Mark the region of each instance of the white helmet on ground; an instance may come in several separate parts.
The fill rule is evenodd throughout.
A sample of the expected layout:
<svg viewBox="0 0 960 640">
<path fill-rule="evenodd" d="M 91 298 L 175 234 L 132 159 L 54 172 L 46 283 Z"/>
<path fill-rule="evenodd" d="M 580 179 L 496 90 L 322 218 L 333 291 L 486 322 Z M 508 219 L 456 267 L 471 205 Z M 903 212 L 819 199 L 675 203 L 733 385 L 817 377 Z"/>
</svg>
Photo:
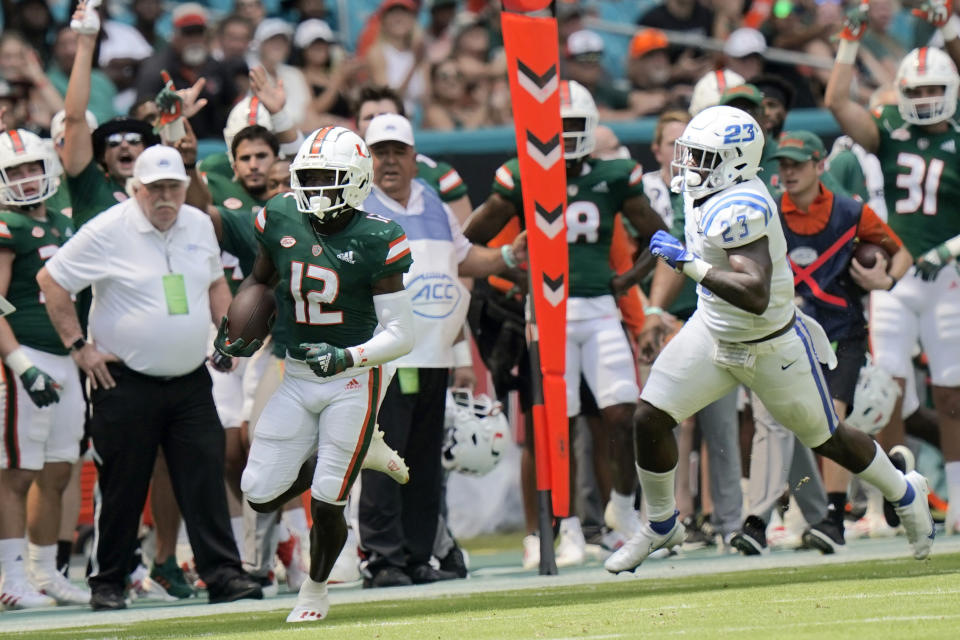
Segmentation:
<svg viewBox="0 0 960 640">
<path fill-rule="evenodd" d="M 578 124 L 577 128 L 567 132 L 565 125 L 563 130 L 564 148 L 564 158 L 568 160 L 581 158 L 590 155 L 595 147 L 595 130 L 599 123 L 599 114 L 595 103 L 589 91 L 581 84 L 572 80 L 560 82 L 560 89 L 561 119 L 566 120 L 577 120 L 582 121 L 582 126 Z M 572 148 L 568 148 L 567 141 L 573 141 Z"/>
<path fill-rule="evenodd" d="M 892 417 L 897 399 L 901 392 L 900 387 L 889 373 L 869 361 L 860 371 L 852 406 L 849 414 L 844 421 L 849 425 L 868 434 L 875 434 L 884 428 Z"/>
<path fill-rule="evenodd" d="M 348 208 L 358 209 L 370 193 L 373 179 L 373 165 L 370 153 L 364 141 L 354 132 L 343 127 L 326 127 L 314 131 L 302 144 L 290 167 L 290 180 L 299 211 L 313 215 L 323 222 L 331 221 L 340 215 Z M 312 170 L 325 170 L 335 172 L 335 178 L 328 184 L 305 184 L 303 172 Z"/>
<path fill-rule="evenodd" d="M 729 88 L 743 84 L 745 80 L 739 73 L 726 69 L 709 72 L 700 78 L 694 87 L 688 111 L 693 117 L 705 108 L 718 105 L 722 96 Z"/>
<path fill-rule="evenodd" d="M 236 104 L 229 113 L 223 133 L 227 148 L 227 156 L 232 160 L 232 142 L 236 135 L 243 129 L 250 126 L 259 125 L 273 132 L 272 120 L 268 110 L 256 96 L 248 96 Z"/>
<path fill-rule="evenodd" d="M 934 124 L 951 118 L 956 110 L 960 80 L 956 66 L 946 52 L 932 47 L 922 47 L 913 50 L 904 58 L 899 66 L 895 82 L 899 97 L 898 106 L 901 115 L 906 122 L 918 125 Z M 922 86 L 943 86 L 943 94 L 938 96 L 910 97 L 908 91 Z"/>
<path fill-rule="evenodd" d="M 445 469 L 481 476 L 489 472 L 498 464 L 509 436 L 509 425 L 503 412 L 501 403 L 494 401 L 485 394 L 474 396 L 468 389 L 447 389 L 445 424 L 445 436 L 442 451 L 442 463 Z"/>
<path fill-rule="evenodd" d="M 32 132 L 22 129 L 14 129 L 0 132 L 0 179 L 2 183 L 0 191 L 0 204 L 12 206 L 29 206 L 39 204 L 55 194 L 58 183 L 57 179 L 61 171 L 59 162 L 50 144 Z M 42 171 L 39 175 L 11 179 L 9 175 L 10 169 L 28 163 L 40 163 Z M 33 191 L 32 186 L 36 186 L 35 192 L 27 193 Z"/>
<path fill-rule="evenodd" d="M 671 187 L 674 191 L 685 191 L 695 198 L 701 198 L 739 182 L 756 177 L 764 146 L 764 136 L 761 126 L 743 110 L 728 106 L 714 106 L 703 110 L 691 120 L 675 143 Z"/>
</svg>

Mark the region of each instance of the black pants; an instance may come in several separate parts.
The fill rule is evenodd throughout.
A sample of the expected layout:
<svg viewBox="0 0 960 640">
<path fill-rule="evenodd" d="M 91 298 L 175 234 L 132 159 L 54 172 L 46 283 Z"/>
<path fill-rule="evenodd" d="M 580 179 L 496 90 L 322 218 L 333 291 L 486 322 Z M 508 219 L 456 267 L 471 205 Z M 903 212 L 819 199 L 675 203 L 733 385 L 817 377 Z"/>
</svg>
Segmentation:
<svg viewBox="0 0 960 640">
<path fill-rule="evenodd" d="M 162 446 L 177 502 L 183 515 L 199 574 L 209 586 L 221 584 L 241 571 L 240 559 L 230 526 L 224 481 L 224 461 L 225 439 L 213 400 L 211 379 L 205 365 L 184 376 L 165 380 L 141 374 L 120 364 L 112 363 L 107 366 L 117 385 L 112 389 L 97 389 L 91 393 L 92 411 L 91 430 L 100 496 L 89 582 L 94 591 L 98 586 L 122 588 L 129 571 L 139 525 L 158 449 Z"/>
<path fill-rule="evenodd" d="M 445 368 L 422 368 L 418 370 L 419 386 L 418 393 L 402 394 L 397 376 L 391 381 L 379 411 L 379 424 L 386 442 L 404 457 L 410 469 L 410 482 L 401 486 L 382 472 L 363 470 L 359 508 L 360 543 L 368 555 L 372 573 L 387 565 L 403 568 L 429 562 L 436 534 L 440 504 L 442 473 L 441 457 L 446 391 L 449 370 Z"/>
</svg>

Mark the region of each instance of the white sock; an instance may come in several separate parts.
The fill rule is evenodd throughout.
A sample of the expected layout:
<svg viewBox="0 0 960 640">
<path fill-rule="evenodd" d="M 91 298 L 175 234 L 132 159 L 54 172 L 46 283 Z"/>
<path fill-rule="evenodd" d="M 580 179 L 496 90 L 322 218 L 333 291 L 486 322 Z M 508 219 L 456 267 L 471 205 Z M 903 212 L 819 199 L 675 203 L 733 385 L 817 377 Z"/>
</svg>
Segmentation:
<svg viewBox="0 0 960 640">
<path fill-rule="evenodd" d="M 634 511 L 634 494 L 627 495 L 619 493 L 615 489 L 611 489 L 610 498 L 610 502 L 613 503 L 615 509 L 622 511 Z"/>
<path fill-rule="evenodd" d="M 243 515 L 239 516 L 230 517 L 230 524 L 235 541 L 237 544 L 238 548 L 241 547 L 244 536 L 244 532 Z"/>
<path fill-rule="evenodd" d="M 283 511 L 283 518 L 292 531 L 300 535 L 309 530 L 309 526 L 307 521 L 306 512 L 303 507 L 298 507 L 294 509 Z"/>
<path fill-rule="evenodd" d="M 578 535 L 583 538 L 580 519 L 579 521 L 579 517 L 573 516 L 561 520 L 560 529 L 561 535 L 565 532 L 569 535 Z"/>
<path fill-rule="evenodd" d="M 321 597 L 327 594 L 327 581 L 319 582 L 313 580 L 308 576 L 302 585 L 299 593 L 304 596 L 309 597 Z"/>
<path fill-rule="evenodd" d="M 945 473 L 947 482 L 948 494 L 948 503 L 955 505 L 960 504 L 960 461 L 951 461 L 945 463 Z"/>
<path fill-rule="evenodd" d="M 56 553 L 57 549 L 56 545 L 36 545 L 32 543 L 28 543 L 28 555 L 31 569 L 34 575 L 49 575 L 56 572 Z"/>
<path fill-rule="evenodd" d="M 12 582 L 19 581 L 26 581 L 26 562 L 28 557 L 27 548 L 27 542 L 25 538 L 0 539 L 0 575 L 2 575 L 4 581 L 9 580 Z"/>
<path fill-rule="evenodd" d="M 907 493 L 907 485 L 904 474 L 897 470 L 879 445 L 875 443 L 875 457 L 866 469 L 857 474 L 861 478 L 879 489 L 882 494 L 888 501 L 896 503 Z"/>
<path fill-rule="evenodd" d="M 673 469 L 662 473 L 654 472 L 643 469 L 637 465 L 637 470 L 642 492 L 643 500 L 646 506 L 646 514 L 649 521 L 654 522 L 662 522 L 672 517 L 676 511 L 675 492 L 675 483 L 676 465 Z"/>
</svg>

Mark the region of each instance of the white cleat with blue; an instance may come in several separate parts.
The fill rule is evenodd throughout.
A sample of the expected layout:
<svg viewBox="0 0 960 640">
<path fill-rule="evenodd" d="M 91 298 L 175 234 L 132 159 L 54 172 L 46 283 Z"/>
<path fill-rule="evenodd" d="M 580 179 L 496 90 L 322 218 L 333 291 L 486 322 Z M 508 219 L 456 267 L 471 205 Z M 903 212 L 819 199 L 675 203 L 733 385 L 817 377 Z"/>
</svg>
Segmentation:
<svg viewBox="0 0 960 640">
<path fill-rule="evenodd" d="M 914 557 L 919 560 L 926 558 L 929 554 L 935 535 L 934 523 L 929 508 L 927 497 L 929 490 L 926 478 L 915 471 L 911 471 L 904 476 L 909 486 L 906 495 L 895 505 L 895 509 L 900 518 L 908 539 L 913 549 Z"/>
<path fill-rule="evenodd" d="M 649 523 L 643 523 L 642 528 L 607 559 L 604 564 L 606 570 L 615 574 L 625 571 L 633 571 L 651 554 L 661 549 L 669 550 L 683 543 L 685 536 L 685 527 L 678 518 L 672 529 L 663 535 L 658 534 L 651 528 Z"/>
</svg>

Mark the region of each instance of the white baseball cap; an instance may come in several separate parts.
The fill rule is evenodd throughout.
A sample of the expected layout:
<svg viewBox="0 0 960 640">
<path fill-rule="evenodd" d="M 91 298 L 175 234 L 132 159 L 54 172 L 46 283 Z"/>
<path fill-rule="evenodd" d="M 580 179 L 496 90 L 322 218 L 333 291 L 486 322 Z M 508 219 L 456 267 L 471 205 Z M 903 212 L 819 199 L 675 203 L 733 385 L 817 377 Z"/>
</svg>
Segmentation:
<svg viewBox="0 0 960 640">
<path fill-rule="evenodd" d="M 412 125 L 408 119 L 398 114 L 381 114 L 372 119 L 367 129 L 365 142 L 369 146 L 386 141 L 399 141 L 412 147 L 415 146 Z"/>
<path fill-rule="evenodd" d="M 767 47 L 766 41 L 763 35 L 760 31 L 746 27 L 736 29 L 730 34 L 723 47 L 723 53 L 733 58 L 742 58 L 754 54 L 761 55 L 766 51 Z"/>
<path fill-rule="evenodd" d="M 265 18 L 257 27 L 254 37 L 254 41 L 258 47 L 262 43 L 276 36 L 283 36 L 292 42 L 294 34 L 294 29 L 287 21 L 277 18 Z"/>
<path fill-rule="evenodd" d="M 309 19 L 299 24 L 297 28 L 293 40 L 296 47 L 300 49 L 304 49 L 308 47 L 317 40 L 321 40 L 328 43 L 332 43 L 336 41 L 334 34 L 327 22 L 319 19 Z"/>
<path fill-rule="evenodd" d="M 142 184 L 149 184 L 161 180 L 176 180 L 184 182 L 189 182 L 181 155 L 175 148 L 163 145 L 154 145 L 144 150 L 136 159 L 133 172 L 133 178 Z"/>
</svg>

